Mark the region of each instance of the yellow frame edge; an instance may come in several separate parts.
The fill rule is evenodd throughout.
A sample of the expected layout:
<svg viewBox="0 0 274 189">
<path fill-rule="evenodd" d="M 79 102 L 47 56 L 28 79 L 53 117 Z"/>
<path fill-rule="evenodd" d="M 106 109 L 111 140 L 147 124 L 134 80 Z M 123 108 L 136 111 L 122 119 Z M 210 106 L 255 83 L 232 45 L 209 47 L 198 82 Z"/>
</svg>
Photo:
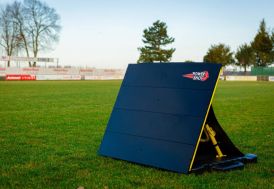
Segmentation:
<svg viewBox="0 0 274 189">
<path fill-rule="evenodd" d="M 212 96 L 211 97 L 209 105 L 207 111 L 206 116 L 205 116 L 201 131 L 200 130 L 200 134 L 197 142 L 196 145 L 194 153 L 189 167 L 189 171 L 191 171 L 194 161 L 198 147 L 198 146 L 200 142 L 201 137 L 203 129 L 204 129 L 205 123 L 208 116 L 209 110 L 213 100 L 213 98 L 215 94 L 215 93 L 219 80 L 222 69 L 223 68 L 221 68 L 218 75 L 217 82 L 215 84 Z"/>
</svg>

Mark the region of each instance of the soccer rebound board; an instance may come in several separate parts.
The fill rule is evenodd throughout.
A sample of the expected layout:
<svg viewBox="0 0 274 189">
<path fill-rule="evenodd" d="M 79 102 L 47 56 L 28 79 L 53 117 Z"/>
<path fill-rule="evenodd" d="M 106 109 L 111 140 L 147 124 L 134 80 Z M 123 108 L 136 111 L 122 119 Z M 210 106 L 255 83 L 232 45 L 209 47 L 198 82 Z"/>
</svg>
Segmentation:
<svg viewBox="0 0 274 189">
<path fill-rule="evenodd" d="M 240 159 L 244 156 L 233 144 L 229 139 L 218 123 L 211 106 L 221 69 L 221 64 L 193 63 L 158 63 L 152 64 L 146 63 L 144 64 L 130 64 L 127 70 L 118 95 L 105 132 L 99 151 L 100 155 L 111 157 L 150 166 L 182 173 L 188 173 L 194 170 L 198 170 L 211 165 L 217 166 L 221 162 L 231 161 L 231 159 Z M 206 124 L 210 124 L 216 133 L 216 137 L 222 150 L 226 155 L 222 160 L 216 158 L 216 153 L 213 145 L 209 142 L 200 143 Z M 229 166 L 239 166 L 234 164 Z"/>
</svg>

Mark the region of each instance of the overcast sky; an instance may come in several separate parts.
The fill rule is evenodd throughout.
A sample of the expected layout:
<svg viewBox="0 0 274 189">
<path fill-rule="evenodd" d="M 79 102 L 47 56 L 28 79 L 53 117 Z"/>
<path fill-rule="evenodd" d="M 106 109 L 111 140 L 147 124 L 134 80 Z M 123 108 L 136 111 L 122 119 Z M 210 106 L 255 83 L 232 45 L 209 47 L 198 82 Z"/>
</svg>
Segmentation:
<svg viewBox="0 0 274 189">
<path fill-rule="evenodd" d="M 80 0 L 76 1 L 60 0 L 46 0 L 45 2 L 50 6 L 55 8 L 61 17 L 61 21 L 62 29 L 59 42 L 54 51 L 50 52 L 43 52 L 38 56 L 58 57 L 61 65 L 85 66 L 101 68 L 126 68 L 127 64 L 136 62 L 139 55 L 137 48 L 142 46 L 142 38 L 143 30 L 149 26 L 158 19 L 165 22 L 168 27 L 168 34 L 175 38 L 175 42 L 170 46 L 176 48 L 172 61 L 178 62 L 187 60 L 202 61 L 203 57 L 210 45 L 222 42 L 230 46 L 234 52 L 240 44 L 251 41 L 258 30 L 259 23 L 264 17 L 268 27 L 274 28 L 274 0 L 197 0 L 193 1 L 189 0 L 124 0 Z M 0 4 L 5 4 L 14 0 L 0 0 Z"/>
</svg>

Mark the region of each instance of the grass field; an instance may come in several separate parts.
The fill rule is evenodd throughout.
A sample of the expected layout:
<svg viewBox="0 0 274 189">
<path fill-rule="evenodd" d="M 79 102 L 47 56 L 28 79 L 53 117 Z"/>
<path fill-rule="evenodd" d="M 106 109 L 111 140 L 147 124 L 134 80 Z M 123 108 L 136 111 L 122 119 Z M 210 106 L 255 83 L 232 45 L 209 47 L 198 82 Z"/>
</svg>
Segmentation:
<svg viewBox="0 0 274 189">
<path fill-rule="evenodd" d="M 254 153 L 258 155 L 258 164 L 247 164 L 244 170 L 239 170 L 228 172 L 213 172 L 200 175 L 182 175 L 126 162 L 98 156 L 97 152 L 121 82 L 117 81 L 61 81 L 9 82 L 1 81 L 0 86 L 0 188 L 76 188 L 80 186 L 87 188 L 213 188 L 274 188 L 274 139 L 273 135 L 274 125 L 274 83 L 266 82 L 219 82 L 213 105 L 219 121 L 234 143 L 245 153 Z"/>
</svg>

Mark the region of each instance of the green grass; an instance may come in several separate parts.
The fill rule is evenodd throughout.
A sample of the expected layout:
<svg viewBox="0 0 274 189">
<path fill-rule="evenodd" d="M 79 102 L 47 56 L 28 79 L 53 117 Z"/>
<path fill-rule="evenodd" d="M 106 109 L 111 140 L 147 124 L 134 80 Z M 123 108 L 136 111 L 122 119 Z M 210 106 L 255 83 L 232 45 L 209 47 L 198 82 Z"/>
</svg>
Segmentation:
<svg viewBox="0 0 274 189">
<path fill-rule="evenodd" d="M 9 82 L 1 81 L 0 86 L 0 188 L 76 188 L 80 186 L 87 188 L 214 188 L 273 188 L 274 184 L 274 144 L 273 140 L 274 118 L 274 83 L 266 82 L 220 82 L 213 103 L 216 114 L 221 124 L 232 140 L 244 153 L 254 153 L 258 155 L 258 164 L 247 164 L 244 170 L 239 170 L 228 172 L 207 172 L 201 175 L 184 175 L 126 162 L 98 156 L 97 152 L 121 82 L 117 81 L 61 81 Z"/>
</svg>

